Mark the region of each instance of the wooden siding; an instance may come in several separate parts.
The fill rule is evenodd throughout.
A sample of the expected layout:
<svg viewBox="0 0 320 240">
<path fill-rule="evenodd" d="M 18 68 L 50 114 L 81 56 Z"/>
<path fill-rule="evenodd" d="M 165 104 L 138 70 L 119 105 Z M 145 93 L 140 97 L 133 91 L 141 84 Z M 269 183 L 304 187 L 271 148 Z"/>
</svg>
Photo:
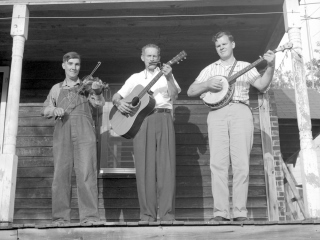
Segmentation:
<svg viewBox="0 0 320 240">
<path fill-rule="evenodd" d="M 211 190 L 211 176 L 209 165 L 209 152 L 206 121 L 208 110 L 199 100 L 178 100 L 174 106 L 174 112 L 176 136 L 177 162 L 177 170 L 176 219 L 186 221 L 201 220 L 209 220 L 212 216 L 213 200 Z M 51 221 L 51 187 L 53 172 L 52 143 L 53 121 L 42 118 L 39 113 L 42 104 L 21 104 L 20 109 L 17 145 L 17 153 L 19 160 L 14 219 L 14 223 L 47 223 Z M 105 175 L 98 178 L 99 195 L 99 207 L 101 219 L 108 221 L 139 221 L 139 208 L 138 204 L 135 178 L 131 175 Z M 264 170 L 258 110 L 254 110 L 254 117 L 255 130 L 254 143 L 250 161 L 250 172 L 248 205 L 249 217 L 255 220 L 268 220 Z M 76 182 L 73 174 L 72 183 L 72 221 L 78 221 Z M 251 101 L 253 106 L 257 104 L 257 98 Z M 232 179 L 230 170 L 230 179 L 229 184 L 231 190 Z"/>
</svg>

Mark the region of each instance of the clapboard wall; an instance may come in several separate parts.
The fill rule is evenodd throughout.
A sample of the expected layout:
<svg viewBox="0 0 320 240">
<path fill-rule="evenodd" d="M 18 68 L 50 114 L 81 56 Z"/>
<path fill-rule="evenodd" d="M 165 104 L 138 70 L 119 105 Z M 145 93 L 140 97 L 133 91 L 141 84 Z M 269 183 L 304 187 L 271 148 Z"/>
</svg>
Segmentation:
<svg viewBox="0 0 320 240">
<path fill-rule="evenodd" d="M 184 221 L 201 221 L 210 219 L 212 214 L 213 201 L 211 191 L 211 180 L 209 164 L 209 152 L 206 119 L 209 110 L 198 100 L 177 100 L 174 106 L 174 112 L 176 136 L 177 162 L 177 170 L 176 219 Z M 42 118 L 39 114 L 41 103 L 22 103 L 20 106 L 17 145 L 17 153 L 19 157 L 18 172 L 14 219 L 14 223 L 49 223 L 51 219 L 51 187 L 53 172 L 52 143 L 53 121 Z M 134 175 L 103 175 L 98 178 L 99 196 L 99 207 L 101 219 L 107 221 L 139 221 L 139 209 Z M 249 217 L 255 220 L 268 220 L 265 180 L 258 112 L 256 109 L 253 113 L 255 126 L 254 143 L 250 161 L 250 174 L 248 206 Z M 72 221 L 79 222 L 78 215 L 75 176 L 72 177 Z M 231 190 L 231 169 L 229 184 Z M 251 100 L 254 105 L 258 100 Z"/>
</svg>

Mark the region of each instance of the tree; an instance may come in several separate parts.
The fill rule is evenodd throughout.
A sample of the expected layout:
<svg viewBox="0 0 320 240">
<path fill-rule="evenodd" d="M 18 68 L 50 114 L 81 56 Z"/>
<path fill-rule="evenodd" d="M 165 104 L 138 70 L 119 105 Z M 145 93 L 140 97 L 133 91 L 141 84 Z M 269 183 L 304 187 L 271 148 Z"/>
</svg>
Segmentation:
<svg viewBox="0 0 320 240">
<path fill-rule="evenodd" d="M 306 68 L 306 82 L 307 88 L 312 88 L 314 84 L 314 88 L 319 92 L 320 92 L 320 59 L 314 58 L 313 59 L 305 64 Z M 275 71 L 275 72 L 271 86 L 271 88 L 294 88 L 294 83 L 293 74 L 291 70 L 282 71 L 280 70 Z M 318 48 L 314 50 L 315 53 L 320 54 L 320 42 L 317 42 L 317 46 Z"/>
<path fill-rule="evenodd" d="M 294 83 L 293 74 L 291 70 L 283 72 L 279 71 L 275 71 L 272 83 L 271 84 L 271 88 L 281 89 L 282 88 L 294 88 Z"/>
<path fill-rule="evenodd" d="M 320 91 L 320 59 L 313 58 L 313 59 L 305 64 L 306 66 L 307 71 L 306 78 L 307 86 L 311 88 L 314 82 L 314 87 L 316 88 L 319 93 Z M 320 48 L 318 48 L 313 51 L 319 54 L 320 52 Z M 320 42 L 317 42 L 317 47 L 320 47 Z"/>
</svg>

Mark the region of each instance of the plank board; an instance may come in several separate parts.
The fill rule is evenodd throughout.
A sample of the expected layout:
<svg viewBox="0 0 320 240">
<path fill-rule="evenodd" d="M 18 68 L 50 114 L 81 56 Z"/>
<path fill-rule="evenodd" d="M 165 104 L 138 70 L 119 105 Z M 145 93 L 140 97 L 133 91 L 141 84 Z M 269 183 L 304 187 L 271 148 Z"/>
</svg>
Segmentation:
<svg viewBox="0 0 320 240">
<path fill-rule="evenodd" d="M 187 226 L 189 227 L 180 226 L 143 227 L 143 228 L 134 227 L 130 228 L 126 227 L 98 228 L 82 228 L 60 229 L 19 229 L 19 237 L 22 239 L 43 240 L 41 239 L 56 240 L 57 238 L 64 239 L 68 238 L 71 236 L 77 236 L 83 239 L 107 239 L 111 238 L 116 239 L 138 239 L 151 239 L 155 240 L 162 239 L 173 239 L 177 240 L 194 239 L 210 239 L 214 236 L 215 239 L 230 239 L 249 240 L 260 239 L 262 238 L 266 240 L 279 240 L 288 239 L 292 240 L 311 239 L 319 239 L 319 225 L 280 225 L 258 226 L 244 225 L 246 226 L 223 226 Z"/>
<path fill-rule="evenodd" d="M 108 186 L 99 187 L 98 191 L 99 197 L 105 199 L 109 198 L 116 199 L 116 198 L 123 199 L 137 198 L 137 191 L 136 187 L 123 187 L 115 188 Z M 186 187 L 178 186 L 176 192 L 176 198 L 186 198 L 184 199 L 191 198 L 212 197 L 211 186 L 207 187 Z M 17 190 L 16 195 L 16 199 L 25 199 L 30 198 L 34 199 L 39 198 L 52 198 L 51 188 L 24 188 Z M 248 192 L 249 197 L 266 197 L 266 192 L 262 189 L 261 191 L 260 187 L 250 187 Z M 72 187 L 72 198 L 77 198 L 77 191 L 76 187 Z M 230 186 L 230 197 L 232 197 L 232 190 Z"/>
<path fill-rule="evenodd" d="M 126 209 L 122 208 L 116 209 L 99 209 L 100 219 L 109 221 L 117 219 L 119 221 L 126 221 L 134 219 L 138 222 L 139 216 L 139 209 Z M 193 208 L 185 209 L 181 209 L 177 208 L 176 211 L 176 219 L 189 221 L 195 219 L 199 220 L 208 219 L 212 218 L 213 213 L 211 208 L 205 208 L 199 209 Z M 51 209 L 43 209 L 37 208 L 29 209 L 21 208 L 23 209 L 16 208 L 15 210 L 14 219 L 23 219 L 27 220 L 38 219 L 51 219 Z M 248 216 L 255 216 L 255 218 L 263 218 L 267 215 L 267 211 L 265 207 L 263 208 L 254 208 L 248 209 Z M 71 219 L 79 219 L 78 209 L 73 208 L 71 211 Z"/>
<path fill-rule="evenodd" d="M 52 182 L 52 178 L 47 176 L 43 177 L 37 177 L 31 176 L 33 177 L 17 177 L 17 189 L 34 188 L 51 188 Z M 207 187 L 211 186 L 211 176 L 186 176 L 188 177 L 183 176 L 179 177 L 179 175 L 176 179 L 176 187 L 182 186 L 191 187 Z M 108 187 L 116 187 L 121 188 L 136 187 L 136 180 L 134 176 L 131 178 L 111 178 L 113 177 L 105 178 L 98 178 L 98 186 L 101 187 L 105 186 Z M 250 176 L 249 181 L 249 187 L 259 187 L 262 191 L 266 191 L 263 187 L 265 183 L 264 176 L 258 175 L 254 176 Z M 71 182 L 72 186 L 75 187 L 76 183 L 75 176 L 73 176 Z M 232 183 L 232 177 L 229 180 L 229 187 Z"/>
</svg>

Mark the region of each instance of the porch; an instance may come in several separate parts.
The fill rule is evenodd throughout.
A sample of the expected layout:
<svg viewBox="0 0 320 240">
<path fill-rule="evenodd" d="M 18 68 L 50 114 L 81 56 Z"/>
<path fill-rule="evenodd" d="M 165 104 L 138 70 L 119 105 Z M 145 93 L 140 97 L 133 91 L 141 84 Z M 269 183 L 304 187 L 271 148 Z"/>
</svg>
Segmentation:
<svg viewBox="0 0 320 240">
<path fill-rule="evenodd" d="M 292 240 L 311 239 L 319 239 L 320 225 L 320 220 L 308 220 L 304 221 L 247 221 L 239 223 L 237 222 L 185 222 L 181 221 L 171 222 L 156 222 L 152 223 L 140 222 L 108 222 L 87 226 L 89 225 L 71 224 L 63 227 L 59 227 L 49 224 L 42 225 L 26 224 L 14 224 L 10 227 L 0 228 L 1 240 L 41 240 L 45 239 L 49 240 L 64 239 L 80 239 L 84 240 L 89 239 L 126 239 L 131 240 L 150 239 L 154 240 L 163 239 L 172 239 L 176 240 L 197 239 L 252 240 L 260 239 L 269 240 L 279 240 L 288 239 Z"/>
<path fill-rule="evenodd" d="M 104 223 L 96 226 L 83 226 L 78 224 L 77 201 L 74 178 L 73 177 L 72 224 L 62 228 L 51 225 L 51 185 L 53 169 L 52 156 L 52 141 L 53 123 L 40 117 L 39 110 L 51 86 L 63 78 L 61 67 L 61 56 L 72 47 L 86 56 L 82 74 L 89 73 L 97 60 L 101 60 L 106 67 L 99 69 L 99 77 L 110 83 L 122 83 L 133 72 L 140 70 L 140 47 L 149 42 L 154 42 L 164 47 L 162 58 L 167 61 L 182 45 L 190 57 L 186 62 L 174 68 L 175 77 L 181 80 L 182 96 L 202 68 L 213 61 L 211 35 L 222 28 L 229 28 L 237 37 L 237 56 L 241 59 L 251 62 L 267 49 L 272 49 L 277 46 L 284 32 L 283 13 L 283 1 L 194 1 L 103 1 L 93 4 L 64 4 L 47 5 L 48 1 L 34 1 L 30 9 L 35 18 L 30 21 L 30 38 L 26 43 L 25 60 L 22 74 L 13 79 L 21 84 L 21 94 L 16 95 L 12 104 L 16 104 L 20 101 L 18 131 L 13 137 L 17 142 L 13 154 L 19 156 L 17 176 L 11 179 L 17 186 L 9 204 L 15 210 L 10 212 L 14 224 L 0 229 L 2 236 L 24 239 L 76 238 L 80 239 L 112 237 L 122 239 L 170 238 L 174 239 L 199 238 L 224 238 L 263 239 L 301 239 L 314 237 L 319 231 L 319 221 L 315 220 L 285 222 L 287 215 L 284 196 L 277 117 L 273 100 L 251 91 L 254 110 L 255 137 L 250 166 L 250 183 L 248 205 L 250 221 L 242 223 L 233 222 L 221 223 L 208 222 L 212 215 L 213 200 L 211 194 L 209 158 L 206 136 L 206 116 L 209 111 L 200 100 L 180 98 L 175 104 L 175 122 L 177 137 L 177 222 L 169 223 L 138 223 L 139 213 L 136 193 L 135 178 L 133 174 L 110 175 L 103 174 L 99 175 L 99 203 L 100 215 Z M 3 57 L 0 61 L 2 65 L 10 65 L 12 44 L 10 36 L 7 32 L 3 38 L 4 46 Z M 150 14 L 148 20 L 143 19 L 141 14 L 156 12 L 156 16 L 163 16 L 163 11 L 170 12 L 172 16 L 190 14 L 186 19 L 164 21 Z M 12 16 L 11 1 L 5 1 L 7 5 L 0 10 L 3 17 Z M 110 20 L 86 19 L 91 16 L 100 13 Z M 192 18 L 198 14 L 210 14 L 201 20 Z M 67 22 L 63 17 L 70 15 L 75 18 Z M 3 33 L 10 28 L 3 23 L 2 29 Z M 239 16 L 240 12 L 248 12 L 247 17 Z M 134 19 L 125 18 L 128 11 Z M 29 2 L 15 0 L 16 4 Z M 117 14 L 123 16 L 123 20 L 118 20 Z M 232 14 L 220 16 L 220 12 Z M 257 14 L 268 10 L 268 14 Z M 18 120 L 17 111 L 13 115 Z M 55 18 L 58 13 L 62 18 Z M 47 22 L 43 16 L 49 17 Z"/>
</svg>

